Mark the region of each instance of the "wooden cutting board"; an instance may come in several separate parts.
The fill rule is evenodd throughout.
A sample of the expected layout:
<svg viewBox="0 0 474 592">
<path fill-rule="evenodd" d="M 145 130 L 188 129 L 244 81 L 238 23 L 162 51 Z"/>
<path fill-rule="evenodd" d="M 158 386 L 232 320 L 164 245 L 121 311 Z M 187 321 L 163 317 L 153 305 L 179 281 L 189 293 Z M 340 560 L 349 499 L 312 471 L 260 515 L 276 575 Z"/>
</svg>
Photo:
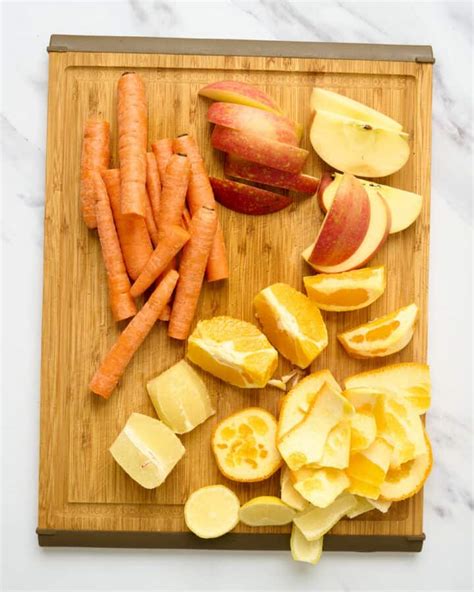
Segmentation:
<svg viewBox="0 0 474 592">
<path fill-rule="evenodd" d="M 227 481 L 217 469 L 209 447 L 210 434 L 218 421 L 240 408 L 258 404 L 275 413 L 281 392 L 275 389 L 241 390 L 204 375 L 218 413 L 182 439 L 187 453 L 163 486 L 150 492 L 141 488 L 120 469 L 107 450 L 133 410 L 155 416 L 145 388 L 146 382 L 183 357 L 186 347 L 167 338 L 165 324 L 158 324 L 134 358 L 116 392 L 107 402 L 87 391 L 89 379 L 121 328 L 112 321 L 107 299 L 107 284 L 98 239 L 83 223 L 79 205 L 79 169 L 83 123 L 89 115 L 101 115 L 112 123 L 112 166 L 117 166 L 116 90 L 118 77 L 126 70 L 137 70 L 146 83 L 149 106 L 149 140 L 190 132 L 196 136 L 211 175 L 223 177 L 223 155 L 210 148 L 210 128 L 205 115 L 210 102 L 196 95 L 202 86 L 221 79 L 241 80 L 268 91 L 289 117 L 304 124 L 303 146 L 311 151 L 304 171 L 317 176 L 328 168 L 312 151 L 309 140 L 309 99 L 313 86 L 322 86 L 360 100 L 400 121 L 411 136 L 412 156 L 402 170 L 382 182 L 424 195 L 423 213 L 412 228 L 390 237 L 371 264 L 386 264 L 389 282 L 384 296 L 368 308 L 350 313 L 324 313 L 330 339 L 329 346 L 312 365 L 312 370 L 329 368 L 338 380 L 363 370 L 401 361 L 426 362 L 430 179 L 432 60 L 431 48 L 334 44 L 52 36 L 49 52 L 49 91 L 45 222 L 39 507 L 38 537 L 41 545 L 69 545 L 289 549 L 289 527 L 251 528 L 240 524 L 233 533 L 212 541 L 201 541 L 185 529 L 182 507 L 188 495 L 200 486 L 220 482 L 230 486 L 243 502 L 259 494 L 279 494 L 278 475 L 262 483 L 244 485 Z M 199 319 L 225 314 L 252 321 L 252 296 L 272 282 L 284 281 L 302 290 L 302 277 L 310 273 L 299 255 L 314 238 L 323 217 L 314 198 L 297 198 L 291 208 L 263 217 L 246 216 L 218 207 L 227 242 L 231 273 L 229 282 L 205 286 L 198 312 Z M 374 511 L 353 520 L 342 520 L 325 539 L 325 549 L 382 550 L 420 550 L 424 536 L 422 526 L 422 493 L 411 500 L 395 504 L 386 516 Z M 337 343 L 336 333 L 414 301 L 420 306 L 421 317 L 412 342 L 400 353 L 376 362 L 350 359 Z M 290 367 L 281 360 L 279 372 Z"/>
</svg>

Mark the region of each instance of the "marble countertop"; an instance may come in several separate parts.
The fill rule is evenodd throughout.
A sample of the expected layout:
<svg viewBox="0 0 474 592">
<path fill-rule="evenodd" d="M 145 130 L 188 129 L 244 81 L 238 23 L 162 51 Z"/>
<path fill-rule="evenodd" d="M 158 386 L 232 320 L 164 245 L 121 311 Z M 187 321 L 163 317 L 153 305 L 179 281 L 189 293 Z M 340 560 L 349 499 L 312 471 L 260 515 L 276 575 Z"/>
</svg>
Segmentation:
<svg viewBox="0 0 474 592">
<path fill-rule="evenodd" d="M 2 574 L 4 590 L 314 590 L 472 590 L 472 524 L 474 504 L 472 490 L 471 274 L 472 268 L 472 79 L 468 71 L 472 58 L 472 11 L 469 3 L 445 2 L 335 3 L 272 1 L 188 2 L 121 0 L 114 2 L 2 2 L 2 99 L 0 117 L 2 212 L 2 355 L 3 369 L 2 408 Z M 39 390 L 47 80 L 48 76 L 46 47 L 51 33 L 260 39 L 433 45 L 435 57 L 434 82 L 429 354 L 433 379 L 433 406 L 427 422 L 434 442 L 436 465 L 425 490 L 425 545 L 422 554 L 366 554 L 326 553 L 317 568 L 292 562 L 288 554 L 265 552 L 228 552 L 97 549 L 42 549 L 37 546 L 35 531 L 36 520 Z"/>
</svg>

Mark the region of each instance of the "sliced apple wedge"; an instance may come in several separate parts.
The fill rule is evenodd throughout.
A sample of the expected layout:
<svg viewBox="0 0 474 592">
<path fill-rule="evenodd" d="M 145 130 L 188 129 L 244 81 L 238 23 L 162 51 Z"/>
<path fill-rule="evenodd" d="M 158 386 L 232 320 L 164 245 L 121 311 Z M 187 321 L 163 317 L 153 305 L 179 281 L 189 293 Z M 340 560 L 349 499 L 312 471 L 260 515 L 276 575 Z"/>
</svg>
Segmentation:
<svg viewBox="0 0 474 592">
<path fill-rule="evenodd" d="M 353 175 L 344 175 L 331 206 L 317 236 L 313 250 L 308 261 L 315 266 L 334 266 L 347 260 L 357 251 L 367 233 L 371 216 L 371 206 L 367 192 Z"/>
<path fill-rule="evenodd" d="M 391 217 L 390 234 L 398 232 L 407 228 L 416 221 L 421 211 L 423 198 L 418 194 L 387 186 L 363 179 L 359 179 L 369 194 L 376 192 L 380 193 L 385 200 L 390 211 Z M 343 176 L 339 173 L 324 175 L 318 193 L 318 203 L 323 211 L 328 211 L 335 196 Z"/>
<path fill-rule="evenodd" d="M 382 127 L 375 127 L 361 120 L 353 119 L 341 115 L 321 110 L 315 113 L 310 134 L 310 139 L 316 153 L 327 163 L 336 169 L 344 172 L 367 177 L 383 177 L 394 173 L 404 166 L 410 156 L 409 137 L 406 133 Z"/>
<path fill-rule="evenodd" d="M 256 187 L 232 181 L 210 177 L 210 181 L 216 201 L 228 208 L 234 211 L 241 213 L 255 215 L 263 215 L 276 212 L 289 206 L 293 201 L 290 197 L 272 192 Z"/>
<path fill-rule="evenodd" d="M 364 266 L 375 254 L 383 244 L 387 236 L 390 225 L 390 213 L 384 199 L 377 193 L 369 194 L 370 206 L 370 222 L 365 236 L 359 247 L 351 256 L 341 263 L 331 266 L 317 265 L 310 261 L 310 257 L 314 249 L 314 244 L 309 246 L 302 254 L 303 259 L 317 271 L 324 273 L 337 273 L 359 268 Z"/>
<path fill-rule="evenodd" d="M 309 154 L 307 150 L 263 137 L 257 133 L 243 132 L 229 128 L 219 126 L 215 126 L 211 138 L 211 142 L 214 148 L 238 156 L 247 160 L 268 166 L 291 173 L 300 173 Z"/>
<path fill-rule="evenodd" d="M 298 142 L 294 123 L 286 117 L 272 112 L 245 105 L 221 102 L 216 102 L 211 105 L 208 110 L 207 117 L 208 121 L 221 126 L 235 129 L 240 131 L 260 134 L 267 138 L 297 146 Z"/>
<path fill-rule="evenodd" d="M 273 99 L 261 90 L 251 85 L 239 81 L 229 80 L 223 80 L 208 85 L 202 88 L 198 94 L 205 97 L 218 101 L 241 104 L 277 113 L 281 113 L 281 110 Z"/>
<path fill-rule="evenodd" d="M 278 188 L 287 189 L 297 192 L 312 195 L 317 192 L 319 185 L 319 179 L 310 175 L 290 173 L 242 159 L 227 153 L 225 163 L 224 174 L 230 177 L 247 180 Z"/>
<path fill-rule="evenodd" d="M 311 112 L 320 111 L 320 110 L 338 114 L 355 119 L 362 120 L 376 127 L 382 127 L 398 131 L 402 131 L 402 125 L 390 117 L 355 100 L 340 94 L 321 88 L 313 88 L 310 100 L 310 106 Z"/>
</svg>

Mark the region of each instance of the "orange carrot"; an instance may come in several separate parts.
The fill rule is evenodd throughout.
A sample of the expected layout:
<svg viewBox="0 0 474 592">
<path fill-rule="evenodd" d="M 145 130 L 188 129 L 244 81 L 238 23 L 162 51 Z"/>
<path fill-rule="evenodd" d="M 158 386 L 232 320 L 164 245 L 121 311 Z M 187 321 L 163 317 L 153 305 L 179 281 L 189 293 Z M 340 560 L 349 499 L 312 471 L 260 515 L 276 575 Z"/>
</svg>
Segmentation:
<svg viewBox="0 0 474 592">
<path fill-rule="evenodd" d="M 173 153 L 173 140 L 169 138 L 163 138 L 152 143 L 151 147 L 155 156 L 158 168 L 161 181 L 163 184 L 163 179 L 170 159 Z"/>
<path fill-rule="evenodd" d="M 163 272 L 166 268 L 168 264 L 190 238 L 190 235 L 180 226 L 172 225 L 164 236 L 159 242 L 152 255 L 139 276 L 131 288 L 131 293 L 133 297 L 137 297 L 143 293 Z"/>
<path fill-rule="evenodd" d="M 175 154 L 171 157 L 162 180 L 163 185 L 160 202 L 160 208 L 158 222 L 158 231 L 160 239 L 165 236 L 171 225 L 179 225 L 182 217 L 188 186 L 190 171 L 190 166 L 188 158 L 184 155 L 180 154 Z"/>
<path fill-rule="evenodd" d="M 150 237 L 154 247 L 158 244 L 159 237 L 158 234 L 158 230 L 155 221 L 151 204 L 150 198 L 147 191 L 147 196 L 145 207 L 146 212 L 145 219 L 146 226 Z"/>
<path fill-rule="evenodd" d="M 133 356 L 147 336 L 169 299 L 179 277 L 177 271 L 170 271 L 155 290 L 143 307 L 130 322 L 106 355 L 91 381 L 89 387 L 92 392 L 105 398 L 109 398 Z"/>
<path fill-rule="evenodd" d="M 94 172 L 101 172 L 109 167 L 110 153 L 110 127 L 108 122 L 90 119 L 85 122 L 81 159 L 80 188 L 80 194 L 81 206 L 83 218 L 87 226 L 92 229 L 96 228 L 97 224 L 95 210 L 96 197 L 94 189 Z"/>
<path fill-rule="evenodd" d="M 159 208 L 161 189 L 161 182 L 156 159 L 153 152 L 147 152 L 146 156 L 147 160 L 147 182 L 146 182 L 148 194 L 152 209 L 156 226 L 158 224 Z"/>
<path fill-rule="evenodd" d="M 147 137 L 147 107 L 144 84 L 140 76 L 133 72 L 126 72 L 120 78 L 118 84 L 118 106 L 117 110 L 118 130 L 118 146 L 121 175 L 121 214 L 126 215 L 137 215 L 145 218 L 146 208 L 146 159 Z"/>
<path fill-rule="evenodd" d="M 120 208 L 120 172 L 117 168 L 102 172 L 102 177 L 105 183 L 109 197 L 125 264 L 129 275 L 134 281 L 138 276 L 152 254 L 153 248 L 146 226 L 145 220 L 141 217 L 132 215 L 128 216 L 122 215 Z"/>
<path fill-rule="evenodd" d="M 97 171 L 94 175 L 94 183 L 95 193 L 97 197 L 95 210 L 99 237 L 104 261 L 107 273 L 111 308 L 115 320 L 119 321 L 134 316 L 137 312 L 135 304 L 130 292 L 130 282 L 126 270 L 107 192 L 104 182 Z"/>
<path fill-rule="evenodd" d="M 215 208 L 215 202 L 213 192 L 205 166 L 195 139 L 189 135 L 185 134 L 175 139 L 173 146 L 174 150 L 178 152 L 187 153 L 191 166 L 191 173 L 187 198 L 192 217 L 203 205 L 211 208 Z M 207 281 L 218 281 L 229 277 L 229 272 L 224 237 L 219 222 L 207 266 Z"/>
<path fill-rule="evenodd" d="M 217 217 L 215 211 L 203 205 L 193 217 L 191 224 L 191 237 L 183 250 L 179 267 L 180 278 L 177 287 L 167 334 L 172 338 L 184 340 L 188 337 L 197 306 L 209 255 L 213 242 L 217 226 Z"/>
<path fill-rule="evenodd" d="M 171 314 L 171 308 L 170 304 L 166 304 L 163 310 L 160 314 L 158 318 L 158 320 L 166 322 L 169 321 Z"/>
<path fill-rule="evenodd" d="M 183 211 L 182 218 L 182 222 L 181 220 L 182 225 L 185 230 L 189 230 L 190 229 L 191 221 L 191 216 L 188 209 L 185 207 Z"/>
</svg>

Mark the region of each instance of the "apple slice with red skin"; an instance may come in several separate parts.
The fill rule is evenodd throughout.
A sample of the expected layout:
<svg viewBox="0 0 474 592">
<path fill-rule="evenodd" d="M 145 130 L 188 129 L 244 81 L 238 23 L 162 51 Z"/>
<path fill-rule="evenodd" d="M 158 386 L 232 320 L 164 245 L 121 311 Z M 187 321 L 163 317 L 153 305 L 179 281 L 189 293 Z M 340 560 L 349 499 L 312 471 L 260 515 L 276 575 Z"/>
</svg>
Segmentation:
<svg viewBox="0 0 474 592">
<path fill-rule="evenodd" d="M 209 84 L 201 89 L 198 94 L 205 97 L 218 101 L 241 104 L 281 114 L 281 110 L 273 99 L 258 88 L 248 84 L 238 81 L 230 80 L 224 80 Z"/>
<path fill-rule="evenodd" d="M 239 104 L 220 102 L 216 102 L 211 105 L 208 110 L 207 117 L 208 121 L 217 125 L 234 129 L 245 132 L 260 134 L 267 138 L 297 146 L 298 142 L 295 125 L 292 121 L 285 117 L 269 111 L 265 111 L 257 108 Z"/>
<path fill-rule="evenodd" d="M 353 175 L 345 174 L 342 179 L 330 208 L 324 220 L 316 239 L 314 248 L 309 258 L 310 263 L 319 266 L 334 266 L 348 259 L 360 246 L 367 232 L 371 215 L 371 206 L 367 192 L 359 181 Z"/>
<path fill-rule="evenodd" d="M 224 174 L 230 177 L 247 180 L 278 188 L 287 189 L 297 192 L 306 194 L 313 195 L 317 192 L 319 185 L 319 179 L 310 175 L 289 173 L 245 160 L 227 153 L 225 163 Z"/>
<path fill-rule="evenodd" d="M 365 266 L 369 260 L 373 257 L 384 243 L 388 235 L 391 222 L 390 211 L 383 197 L 378 192 L 369 194 L 371 212 L 369 225 L 364 239 L 357 250 L 346 260 L 336 265 L 330 266 L 317 265 L 309 261 L 309 258 L 314 249 L 314 245 L 310 245 L 302 254 L 303 259 L 317 271 L 323 273 L 338 273 L 360 268 Z"/>
<path fill-rule="evenodd" d="M 309 154 L 307 150 L 294 146 L 266 138 L 254 133 L 244 132 L 216 125 L 211 136 L 212 147 L 240 157 L 244 159 L 274 168 L 280 170 L 293 173 L 300 173 Z"/>
<path fill-rule="evenodd" d="M 210 177 L 210 182 L 213 189 L 216 201 L 228 208 L 234 211 L 241 213 L 255 215 L 263 215 L 279 211 L 289 206 L 293 200 L 287 196 L 275 193 L 256 187 L 237 182 Z"/>
</svg>

